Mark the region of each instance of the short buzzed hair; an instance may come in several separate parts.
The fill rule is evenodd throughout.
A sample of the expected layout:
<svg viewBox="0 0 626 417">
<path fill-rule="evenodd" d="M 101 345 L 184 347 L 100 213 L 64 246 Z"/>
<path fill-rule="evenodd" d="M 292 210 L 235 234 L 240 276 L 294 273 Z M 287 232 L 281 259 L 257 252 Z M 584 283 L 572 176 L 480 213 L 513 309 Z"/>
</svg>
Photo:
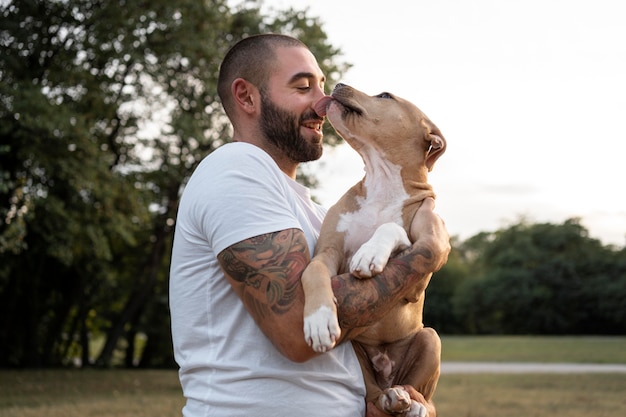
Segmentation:
<svg viewBox="0 0 626 417">
<path fill-rule="evenodd" d="M 303 47 L 308 49 L 306 45 L 298 39 L 283 34 L 261 34 L 247 37 L 235 44 L 227 53 L 220 66 L 217 89 L 226 114 L 230 117 L 233 106 L 233 98 L 231 94 L 231 85 L 236 78 L 244 78 L 262 91 L 265 87 L 276 57 L 275 49 L 279 47 Z"/>
</svg>

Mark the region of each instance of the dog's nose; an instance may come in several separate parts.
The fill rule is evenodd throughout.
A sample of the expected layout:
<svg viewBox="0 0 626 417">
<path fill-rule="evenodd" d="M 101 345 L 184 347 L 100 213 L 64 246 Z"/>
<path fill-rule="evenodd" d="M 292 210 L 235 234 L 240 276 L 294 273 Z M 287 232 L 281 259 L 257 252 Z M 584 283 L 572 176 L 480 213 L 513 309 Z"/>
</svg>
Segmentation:
<svg viewBox="0 0 626 417">
<path fill-rule="evenodd" d="M 342 83 L 337 83 L 339 84 L 336 84 L 333 90 L 334 91 L 341 88 L 346 86 L 346 85 Z"/>
</svg>

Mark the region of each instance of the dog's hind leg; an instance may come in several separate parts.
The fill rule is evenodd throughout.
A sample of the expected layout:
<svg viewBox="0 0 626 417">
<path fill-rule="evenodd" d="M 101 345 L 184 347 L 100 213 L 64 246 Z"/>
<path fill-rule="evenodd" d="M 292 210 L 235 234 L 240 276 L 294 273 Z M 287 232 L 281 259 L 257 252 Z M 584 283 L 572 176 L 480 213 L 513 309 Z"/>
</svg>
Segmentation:
<svg viewBox="0 0 626 417">
<path fill-rule="evenodd" d="M 428 417 L 436 417 L 436 410 L 432 398 L 437 386 L 440 374 L 441 342 L 439 336 L 435 330 L 431 328 L 423 328 L 414 336 L 411 345 L 404 356 L 405 360 L 399 368 L 396 379 L 393 383 L 404 385 L 412 385 L 424 398 L 424 406 L 428 412 Z M 407 416 L 411 416 L 410 412 Z"/>
<path fill-rule="evenodd" d="M 435 330 L 431 328 L 423 328 L 411 337 L 398 342 L 380 347 L 365 346 L 353 341 L 354 348 L 361 364 L 367 392 L 367 402 L 373 402 L 383 411 L 406 417 L 436 417 L 436 410 L 432 400 L 440 375 L 441 340 Z M 419 393 L 417 401 L 411 398 L 403 385 L 410 385 Z"/>
<path fill-rule="evenodd" d="M 375 369 L 375 366 L 368 352 L 371 348 L 366 350 L 365 346 L 358 342 L 352 341 L 353 346 L 360 363 L 365 384 L 366 390 L 366 401 L 376 404 L 378 408 L 384 411 L 380 406 L 379 400 L 383 394 L 383 390 L 391 386 L 384 381 L 381 381 L 379 376 L 380 372 Z M 405 406 L 408 407 L 408 402 Z"/>
<path fill-rule="evenodd" d="M 435 330 L 431 328 L 425 327 L 415 334 L 411 345 L 404 356 L 405 360 L 399 368 L 395 384 L 409 384 L 416 388 L 419 392 L 423 394 L 426 400 L 430 400 L 434 394 L 439 378 L 440 374 L 441 342 L 439 336 Z"/>
</svg>

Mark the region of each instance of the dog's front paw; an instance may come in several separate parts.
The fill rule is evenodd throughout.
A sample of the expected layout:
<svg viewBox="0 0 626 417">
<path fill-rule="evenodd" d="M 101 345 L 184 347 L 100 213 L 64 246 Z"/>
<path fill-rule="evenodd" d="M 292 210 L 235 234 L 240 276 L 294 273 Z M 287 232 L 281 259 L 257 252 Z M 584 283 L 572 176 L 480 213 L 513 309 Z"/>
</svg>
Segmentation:
<svg viewBox="0 0 626 417">
<path fill-rule="evenodd" d="M 321 353 L 331 350 L 335 345 L 341 333 L 337 318 L 336 311 L 323 304 L 321 307 L 311 314 L 304 317 L 304 333 L 306 341 L 316 352 Z"/>
<path fill-rule="evenodd" d="M 368 242 L 360 247 L 358 251 L 353 256 L 350 263 L 350 272 L 359 278 L 370 278 L 380 273 L 386 265 L 391 254 L 391 251 L 386 248 L 375 245 Z"/>
<path fill-rule="evenodd" d="M 350 272 L 354 275 L 360 278 L 368 278 L 376 275 L 382 272 L 392 254 L 396 251 L 404 249 L 410 246 L 411 244 L 406 232 L 400 225 L 392 222 L 380 225 L 369 240 L 360 247 L 350 260 Z"/>
</svg>

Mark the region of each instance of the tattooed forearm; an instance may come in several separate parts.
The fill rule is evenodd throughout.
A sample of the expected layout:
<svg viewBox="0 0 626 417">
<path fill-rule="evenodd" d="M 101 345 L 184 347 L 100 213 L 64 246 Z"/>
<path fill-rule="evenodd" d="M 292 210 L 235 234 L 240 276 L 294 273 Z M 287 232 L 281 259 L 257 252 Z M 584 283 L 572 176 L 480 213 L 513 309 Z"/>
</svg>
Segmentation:
<svg viewBox="0 0 626 417">
<path fill-rule="evenodd" d="M 237 290 L 248 308 L 253 310 L 260 317 L 265 317 L 271 312 L 275 314 L 283 314 L 289 310 L 297 297 L 301 273 L 309 260 L 309 249 L 301 231 L 294 229 L 261 235 L 238 243 L 224 250 L 218 257 L 219 261 L 227 276 L 239 286 Z"/>
<path fill-rule="evenodd" d="M 345 330 L 368 325 L 378 320 L 389 308 L 402 300 L 404 292 L 403 288 L 407 288 L 407 280 L 414 273 L 406 262 L 402 262 L 391 259 L 382 275 L 369 279 L 359 279 L 349 274 L 343 274 L 333 278 L 333 291 L 337 299 L 341 327 Z"/>
</svg>

